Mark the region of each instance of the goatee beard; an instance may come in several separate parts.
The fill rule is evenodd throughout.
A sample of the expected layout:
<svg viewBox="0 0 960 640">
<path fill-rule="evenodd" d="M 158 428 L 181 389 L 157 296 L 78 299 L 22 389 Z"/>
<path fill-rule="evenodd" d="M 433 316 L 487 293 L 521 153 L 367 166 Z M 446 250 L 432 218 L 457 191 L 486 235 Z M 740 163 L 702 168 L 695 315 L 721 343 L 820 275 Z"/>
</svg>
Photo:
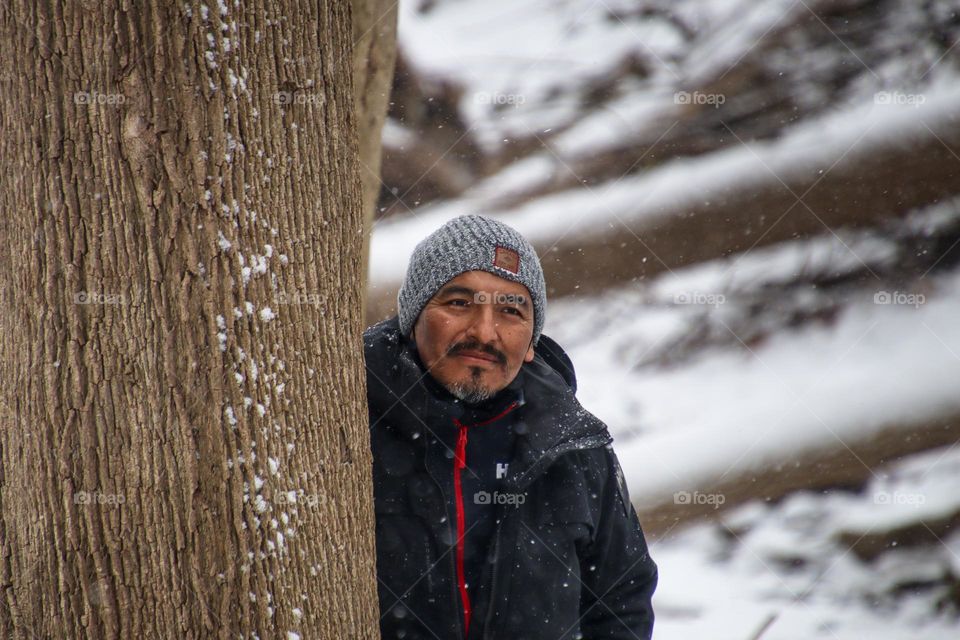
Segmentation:
<svg viewBox="0 0 960 640">
<path fill-rule="evenodd" d="M 453 395 L 462 401 L 469 404 L 476 404 L 484 401 L 495 395 L 494 391 L 482 384 L 481 380 L 482 374 L 482 370 L 478 368 L 472 370 L 472 375 L 468 381 L 452 383 L 446 386 L 447 390 Z"/>
</svg>

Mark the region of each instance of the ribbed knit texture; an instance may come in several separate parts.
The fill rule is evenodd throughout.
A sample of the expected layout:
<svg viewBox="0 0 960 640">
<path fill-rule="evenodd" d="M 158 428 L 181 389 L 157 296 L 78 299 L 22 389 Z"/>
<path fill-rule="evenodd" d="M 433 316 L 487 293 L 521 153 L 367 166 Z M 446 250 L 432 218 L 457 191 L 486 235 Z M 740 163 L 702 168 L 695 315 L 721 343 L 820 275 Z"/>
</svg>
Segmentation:
<svg viewBox="0 0 960 640">
<path fill-rule="evenodd" d="M 411 257 L 404 281 L 398 294 L 399 325 L 403 333 L 409 335 L 420 313 L 426 304 L 444 284 L 464 272 L 478 270 L 524 285 L 530 293 L 534 311 L 533 343 L 537 343 L 544 324 L 546 308 L 546 286 L 539 259 L 532 245 L 513 228 L 501 222 L 479 215 L 463 215 L 448 222 L 417 245 Z M 511 251 L 520 258 L 516 274 L 510 268 Z M 504 249 L 498 259 L 497 247 Z"/>
</svg>

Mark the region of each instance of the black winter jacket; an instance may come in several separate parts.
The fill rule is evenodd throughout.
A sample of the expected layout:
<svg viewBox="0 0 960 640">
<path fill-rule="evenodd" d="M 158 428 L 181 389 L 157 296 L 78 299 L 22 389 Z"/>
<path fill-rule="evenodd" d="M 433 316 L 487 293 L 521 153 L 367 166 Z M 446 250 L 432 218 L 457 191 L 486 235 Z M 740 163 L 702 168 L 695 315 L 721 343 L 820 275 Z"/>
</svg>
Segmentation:
<svg viewBox="0 0 960 640">
<path fill-rule="evenodd" d="M 521 400 L 512 413 L 516 442 L 504 490 L 525 496 L 522 501 L 496 505 L 496 525 L 490 542 L 484 586 L 468 600 L 474 600 L 468 639 L 464 636 L 465 614 L 457 572 L 457 503 L 455 473 L 458 432 L 455 421 L 467 417 L 470 410 L 440 388 L 424 370 L 413 344 L 401 334 L 395 317 L 368 329 L 364 334 L 375 500 L 378 581 L 382 638 L 407 640 L 624 639 L 651 638 L 654 617 L 651 598 L 657 583 L 657 569 L 649 553 L 605 425 L 575 399 L 576 381 L 571 361 L 554 341 L 541 335 L 533 362 L 526 363 L 510 388 Z"/>
</svg>

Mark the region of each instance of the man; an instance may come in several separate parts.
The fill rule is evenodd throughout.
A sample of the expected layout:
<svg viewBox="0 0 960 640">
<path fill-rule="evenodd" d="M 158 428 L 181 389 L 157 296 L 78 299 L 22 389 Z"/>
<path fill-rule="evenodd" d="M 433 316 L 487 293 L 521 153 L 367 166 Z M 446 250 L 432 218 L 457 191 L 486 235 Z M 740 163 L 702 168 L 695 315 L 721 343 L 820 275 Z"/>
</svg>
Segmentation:
<svg viewBox="0 0 960 640">
<path fill-rule="evenodd" d="M 534 249 L 517 231 L 492 219 L 470 214 L 450 221 L 415 247 L 398 299 L 399 315 L 368 329 L 364 334 L 374 481 L 381 632 L 384 639 L 624 639 L 651 638 L 654 617 L 650 601 L 658 579 L 604 424 L 580 406 L 575 397 L 576 381 L 571 361 L 557 344 L 542 334 L 546 307 L 544 275 Z"/>
</svg>

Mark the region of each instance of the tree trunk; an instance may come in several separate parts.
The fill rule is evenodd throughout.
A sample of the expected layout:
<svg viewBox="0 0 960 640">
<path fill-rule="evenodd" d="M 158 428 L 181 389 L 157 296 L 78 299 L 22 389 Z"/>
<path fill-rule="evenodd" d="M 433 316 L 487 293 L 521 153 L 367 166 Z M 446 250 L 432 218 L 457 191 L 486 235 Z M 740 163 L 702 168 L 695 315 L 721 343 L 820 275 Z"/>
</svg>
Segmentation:
<svg viewBox="0 0 960 640">
<path fill-rule="evenodd" d="M 361 341 L 361 209 L 352 87 L 350 18 L 346 2 L 136 3 L 104 8 L 95 3 L 37 3 L 17 0 L 0 5 L 0 208 L 0 584 L 0 633 L 5 638 L 344 638 L 378 638 L 372 498 Z"/>
</svg>

